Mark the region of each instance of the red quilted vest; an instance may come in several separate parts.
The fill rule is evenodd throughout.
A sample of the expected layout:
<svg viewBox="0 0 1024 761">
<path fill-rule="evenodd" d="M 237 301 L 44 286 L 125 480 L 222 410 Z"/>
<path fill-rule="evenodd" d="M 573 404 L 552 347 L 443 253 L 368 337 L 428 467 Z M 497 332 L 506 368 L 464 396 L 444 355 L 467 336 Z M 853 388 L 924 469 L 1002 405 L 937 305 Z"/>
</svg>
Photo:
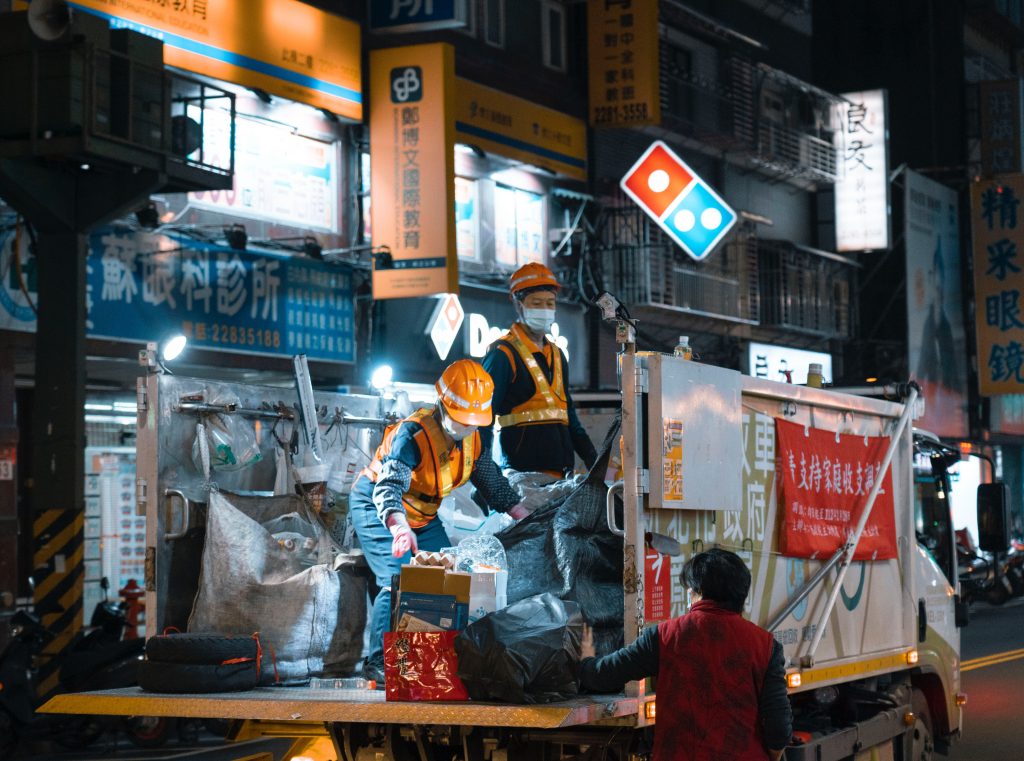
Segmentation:
<svg viewBox="0 0 1024 761">
<path fill-rule="evenodd" d="M 730 611 L 710 601 L 701 600 L 694 604 L 689 613 L 659 625 L 659 668 L 657 682 L 658 717 L 654 733 L 654 761 L 764 761 L 770 757 L 763 746 L 758 707 L 761 690 L 773 650 L 773 639 L 770 633 Z"/>
</svg>

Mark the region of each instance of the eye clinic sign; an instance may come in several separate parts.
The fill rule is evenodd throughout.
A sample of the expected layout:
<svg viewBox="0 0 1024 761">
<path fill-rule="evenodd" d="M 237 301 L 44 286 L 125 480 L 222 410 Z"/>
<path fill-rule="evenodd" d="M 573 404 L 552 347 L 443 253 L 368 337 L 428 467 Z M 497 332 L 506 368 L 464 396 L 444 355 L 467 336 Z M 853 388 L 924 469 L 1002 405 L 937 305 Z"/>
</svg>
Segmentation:
<svg viewBox="0 0 1024 761">
<path fill-rule="evenodd" d="M 415 297 L 458 292 L 458 266 L 455 243 L 454 114 L 454 52 L 450 44 L 438 43 L 372 51 L 370 55 L 371 77 L 370 140 L 371 173 L 371 232 L 375 255 L 372 278 L 373 298 L 380 299 Z"/>
</svg>

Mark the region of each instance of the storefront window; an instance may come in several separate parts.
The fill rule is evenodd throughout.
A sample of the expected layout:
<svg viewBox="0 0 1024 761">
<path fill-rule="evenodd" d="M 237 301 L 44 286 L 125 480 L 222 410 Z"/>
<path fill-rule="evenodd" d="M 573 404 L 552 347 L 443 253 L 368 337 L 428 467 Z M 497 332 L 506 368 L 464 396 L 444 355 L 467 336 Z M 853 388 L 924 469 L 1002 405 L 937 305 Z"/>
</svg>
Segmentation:
<svg viewBox="0 0 1024 761">
<path fill-rule="evenodd" d="M 544 260 L 544 196 L 496 185 L 494 199 L 495 235 L 495 257 L 498 264 L 513 267 L 530 262 L 540 262 Z"/>
<path fill-rule="evenodd" d="M 479 261 L 480 253 L 478 244 L 479 202 L 477 182 L 473 180 L 461 177 L 455 177 L 455 210 L 456 244 L 458 256 L 462 260 Z"/>
</svg>

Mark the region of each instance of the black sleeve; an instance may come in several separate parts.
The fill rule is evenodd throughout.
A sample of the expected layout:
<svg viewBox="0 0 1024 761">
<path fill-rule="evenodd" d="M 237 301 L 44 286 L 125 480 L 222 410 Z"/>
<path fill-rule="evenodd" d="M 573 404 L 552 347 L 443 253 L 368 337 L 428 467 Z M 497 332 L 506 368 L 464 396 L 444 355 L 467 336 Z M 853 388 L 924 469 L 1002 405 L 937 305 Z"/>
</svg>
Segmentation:
<svg viewBox="0 0 1024 761">
<path fill-rule="evenodd" d="M 580 691 L 584 693 L 620 692 L 628 681 L 637 680 L 657 675 L 659 659 L 659 638 L 656 626 L 646 628 L 633 643 L 619 650 L 602 657 L 584 659 L 580 665 Z"/>
<path fill-rule="evenodd" d="M 494 382 L 494 393 L 492 399 L 492 411 L 500 405 L 506 394 L 512 377 L 512 367 L 505 353 L 492 344 L 481 363 Z M 481 440 L 482 452 L 489 458 L 493 458 L 494 420 L 491 425 L 477 429 Z M 498 415 L 495 411 L 495 419 Z"/>
<path fill-rule="evenodd" d="M 567 406 L 569 431 L 574 451 L 579 455 L 589 471 L 597 458 L 597 452 L 590 438 L 578 417 L 568 386 L 568 361 L 563 351 L 561 354 Z"/>
<path fill-rule="evenodd" d="M 475 463 L 470 479 L 473 484 L 483 497 L 490 509 L 500 512 L 506 512 L 520 502 L 519 495 L 502 473 L 488 452 L 484 452 Z"/>
<path fill-rule="evenodd" d="M 785 673 L 785 661 L 781 644 L 775 641 L 771 658 L 762 689 L 759 702 L 759 716 L 761 721 L 765 746 L 771 750 L 783 749 L 788 745 L 792 734 L 792 712 L 787 692 Z"/>
</svg>

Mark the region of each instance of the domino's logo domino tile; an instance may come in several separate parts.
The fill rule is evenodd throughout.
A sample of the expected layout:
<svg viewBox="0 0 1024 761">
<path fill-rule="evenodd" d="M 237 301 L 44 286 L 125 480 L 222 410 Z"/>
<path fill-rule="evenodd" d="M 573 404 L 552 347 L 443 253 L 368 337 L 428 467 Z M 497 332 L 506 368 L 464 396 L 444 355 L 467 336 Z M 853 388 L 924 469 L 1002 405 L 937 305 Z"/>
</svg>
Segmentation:
<svg viewBox="0 0 1024 761">
<path fill-rule="evenodd" d="M 736 222 L 737 214 L 719 197 L 716 192 L 662 141 L 655 141 L 644 153 L 621 180 L 620 187 L 692 258 L 699 261 L 708 256 Z"/>
</svg>

